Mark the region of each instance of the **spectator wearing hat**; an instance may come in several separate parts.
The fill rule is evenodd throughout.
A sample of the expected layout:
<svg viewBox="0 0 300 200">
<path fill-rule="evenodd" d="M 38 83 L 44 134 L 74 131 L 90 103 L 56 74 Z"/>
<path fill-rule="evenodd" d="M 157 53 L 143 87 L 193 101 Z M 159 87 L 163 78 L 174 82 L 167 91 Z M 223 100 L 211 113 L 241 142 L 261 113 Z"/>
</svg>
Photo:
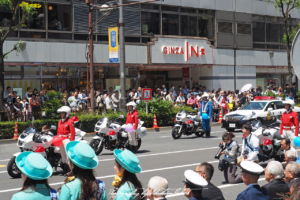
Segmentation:
<svg viewBox="0 0 300 200">
<path fill-rule="evenodd" d="M 209 200 L 209 199 L 202 197 L 202 193 L 203 187 L 207 186 L 208 184 L 206 180 L 194 171 L 190 170 L 186 170 L 184 173 L 185 178 L 184 185 L 184 195 L 190 200 Z"/>
<path fill-rule="evenodd" d="M 265 170 L 261 166 L 253 162 L 249 161 L 243 161 L 241 162 L 242 174 L 242 179 L 245 185 L 247 185 L 247 188 L 242 192 L 238 195 L 237 200 L 270 200 L 269 195 L 267 190 L 263 188 L 261 188 L 258 184 L 258 180 L 260 176 L 260 174 Z"/>
<path fill-rule="evenodd" d="M 294 101 L 293 93 L 290 93 L 289 96 L 286 97 L 286 100 L 293 100 Z"/>
<path fill-rule="evenodd" d="M 118 111 L 119 110 L 119 106 L 120 98 L 119 91 L 118 90 L 114 90 L 114 93 L 111 97 L 114 110 L 114 111 Z"/>
<path fill-rule="evenodd" d="M 48 161 L 40 154 L 31 152 L 23 152 L 17 156 L 16 160 L 16 164 L 18 168 L 21 172 L 21 176 L 24 183 L 21 191 L 13 195 L 12 200 L 22 200 L 26 199 L 31 200 L 38 200 L 42 199 L 45 200 L 49 200 L 58 199 L 58 193 L 48 185 L 48 178 L 52 176 L 53 171 L 52 167 Z"/>
<path fill-rule="evenodd" d="M 210 182 L 214 173 L 214 167 L 210 164 L 206 162 L 204 162 L 202 163 L 196 167 L 195 171 L 207 181 L 208 185 L 207 185 L 203 187 L 202 196 L 205 198 L 212 200 L 225 200 L 221 190 Z"/>
<path fill-rule="evenodd" d="M 90 199 L 103 200 L 107 200 L 107 197 L 105 189 L 105 184 L 101 180 L 97 180 L 94 175 L 93 170 L 97 167 L 98 163 L 98 158 L 95 153 L 93 149 L 87 144 L 76 141 L 71 141 L 66 146 L 66 150 L 69 161 L 69 166 L 71 170 L 64 182 L 66 183 L 61 187 L 60 196 L 59 200 L 74 200 L 83 199 L 87 200 Z"/>
<path fill-rule="evenodd" d="M 122 151 L 118 149 L 115 149 L 114 152 L 115 161 L 114 170 L 116 175 L 116 179 L 114 179 L 119 181 L 113 181 L 113 186 L 115 186 L 114 200 L 118 200 L 122 199 L 130 200 L 141 199 L 143 195 L 143 190 L 141 182 L 137 179 L 136 173 L 141 173 L 142 169 L 139 164 L 139 160 L 131 151 L 127 150 Z"/>
<path fill-rule="evenodd" d="M 269 162 L 265 170 L 265 179 L 269 183 L 261 187 L 268 191 L 270 198 L 270 200 L 275 200 L 282 199 L 280 198 L 282 197 L 277 194 L 283 195 L 289 192 L 289 188 L 288 186 L 282 179 L 284 172 L 283 168 L 281 163 L 277 161 L 272 161 L 270 162 Z"/>
<path fill-rule="evenodd" d="M 153 177 L 149 180 L 147 191 L 147 198 L 150 200 L 166 200 L 166 198 L 165 198 L 167 194 L 168 186 L 168 182 L 165 178 L 157 176 Z"/>
</svg>

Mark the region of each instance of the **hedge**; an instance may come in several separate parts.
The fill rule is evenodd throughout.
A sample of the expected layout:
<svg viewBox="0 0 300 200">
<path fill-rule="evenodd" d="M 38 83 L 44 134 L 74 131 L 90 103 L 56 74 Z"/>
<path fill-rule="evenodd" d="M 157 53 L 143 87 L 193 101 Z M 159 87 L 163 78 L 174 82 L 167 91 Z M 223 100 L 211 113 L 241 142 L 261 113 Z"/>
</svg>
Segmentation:
<svg viewBox="0 0 300 200">
<path fill-rule="evenodd" d="M 193 111 L 191 108 L 187 107 L 182 108 L 178 107 L 170 109 L 168 113 L 158 113 L 156 114 L 158 126 L 169 126 L 173 125 L 175 117 L 178 112 L 183 109 L 189 112 Z M 103 115 L 91 115 L 87 114 L 85 115 L 79 115 L 79 123 L 76 124 L 76 127 L 81 129 L 86 132 L 93 132 L 95 125 L 99 119 L 103 118 Z M 9 122 L 0 122 L 0 139 L 9 139 L 13 137 L 15 125 L 14 120 Z M 50 125 L 57 125 L 60 119 L 43 119 L 41 120 L 34 120 L 34 126 L 40 131 L 42 127 L 44 125 L 52 126 Z M 139 118 L 144 122 L 144 126 L 149 128 L 153 126 L 153 119 L 154 115 L 151 113 L 147 114 L 143 111 L 139 111 Z M 126 121 L 127 113 L 117 113 L 111 112 L 106 114 L 109 120 L 115 119 L 119 117 L 119 115 L 124 115 L 124 119 L 119 119 L 120 124 L 124 124 Z M 23 132 L 26 128 L 33 123 L 29 120 L 28 122 L 18 122 L 18 130 L 19 134 Z"/>
</svg>

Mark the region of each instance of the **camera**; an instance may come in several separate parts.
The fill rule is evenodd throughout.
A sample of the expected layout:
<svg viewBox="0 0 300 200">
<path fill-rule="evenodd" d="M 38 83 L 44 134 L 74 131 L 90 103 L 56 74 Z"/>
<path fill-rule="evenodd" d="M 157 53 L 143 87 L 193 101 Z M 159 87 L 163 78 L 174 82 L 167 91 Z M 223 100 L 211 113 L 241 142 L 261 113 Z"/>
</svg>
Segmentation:
<svg viewBox="0 0 300 200">
<path fill-rule="evenodd" d="M 221 153 L 224 149 L 223 144 L 219 144 L 219 146 L 220 148 L 215 156 L 215 159 L 220 159 L 221 155 Z"/>
<path fill-rule="evenodd" d="M 247 156 L 249 154 L 248 150 L 244 150 L 244 152 L 242 154 L 243 157 Z"/>
</svg>

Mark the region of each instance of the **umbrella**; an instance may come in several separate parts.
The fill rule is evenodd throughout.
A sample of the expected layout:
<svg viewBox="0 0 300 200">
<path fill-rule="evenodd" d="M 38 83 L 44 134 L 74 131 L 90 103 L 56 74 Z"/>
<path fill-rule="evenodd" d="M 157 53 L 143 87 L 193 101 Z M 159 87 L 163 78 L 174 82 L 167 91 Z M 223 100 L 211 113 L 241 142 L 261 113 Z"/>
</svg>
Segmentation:
<svg viewBox="0 0 300 200">
<path fill-rule="evenodd" d="M 244 85 L 241 89 L 241 92 L 245 92 L 251 89 L 252 88 L 252 84 L 248 84 Z"/>
</svg>

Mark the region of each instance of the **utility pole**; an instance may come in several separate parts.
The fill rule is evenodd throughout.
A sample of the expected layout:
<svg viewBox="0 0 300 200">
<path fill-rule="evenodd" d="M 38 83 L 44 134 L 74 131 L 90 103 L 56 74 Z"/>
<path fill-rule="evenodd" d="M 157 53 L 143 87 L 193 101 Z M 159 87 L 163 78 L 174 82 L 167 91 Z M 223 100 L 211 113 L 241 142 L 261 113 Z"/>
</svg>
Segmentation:
<svg viewBox="0 0 300 200">
<path fill-rule="evenodd" d="M 120 106 L 120 110 L 125 111 L 126 111 L 126 85 L 125 81 L 126 77 L 125 68 L 125 36 L 124 29 L 125 23 L 124 25 L 123 10 L 123 6 L 120 6 L 119 9 L 119 33 L 120 51 L 120 83 L 121 89 L 120 94 L 121 92 Z M 119 0 L 119 5 L 123 5 L 123 0 Z"/>
<path fill-rule="evenodd" d="M 90 63 L 90 94 L 91 110 L 91 114 L 93 114 L 95 109 L 94 98 L 94 73 L 93 56 L 93 30 L 92 13 L 92 8 L 90 5 L 92 2 L 92 0 L 86 0 L 86 4 L 88 5 L 89 19 L 89 43 L 90 51 L 89 49 Z"/>
</svg>

